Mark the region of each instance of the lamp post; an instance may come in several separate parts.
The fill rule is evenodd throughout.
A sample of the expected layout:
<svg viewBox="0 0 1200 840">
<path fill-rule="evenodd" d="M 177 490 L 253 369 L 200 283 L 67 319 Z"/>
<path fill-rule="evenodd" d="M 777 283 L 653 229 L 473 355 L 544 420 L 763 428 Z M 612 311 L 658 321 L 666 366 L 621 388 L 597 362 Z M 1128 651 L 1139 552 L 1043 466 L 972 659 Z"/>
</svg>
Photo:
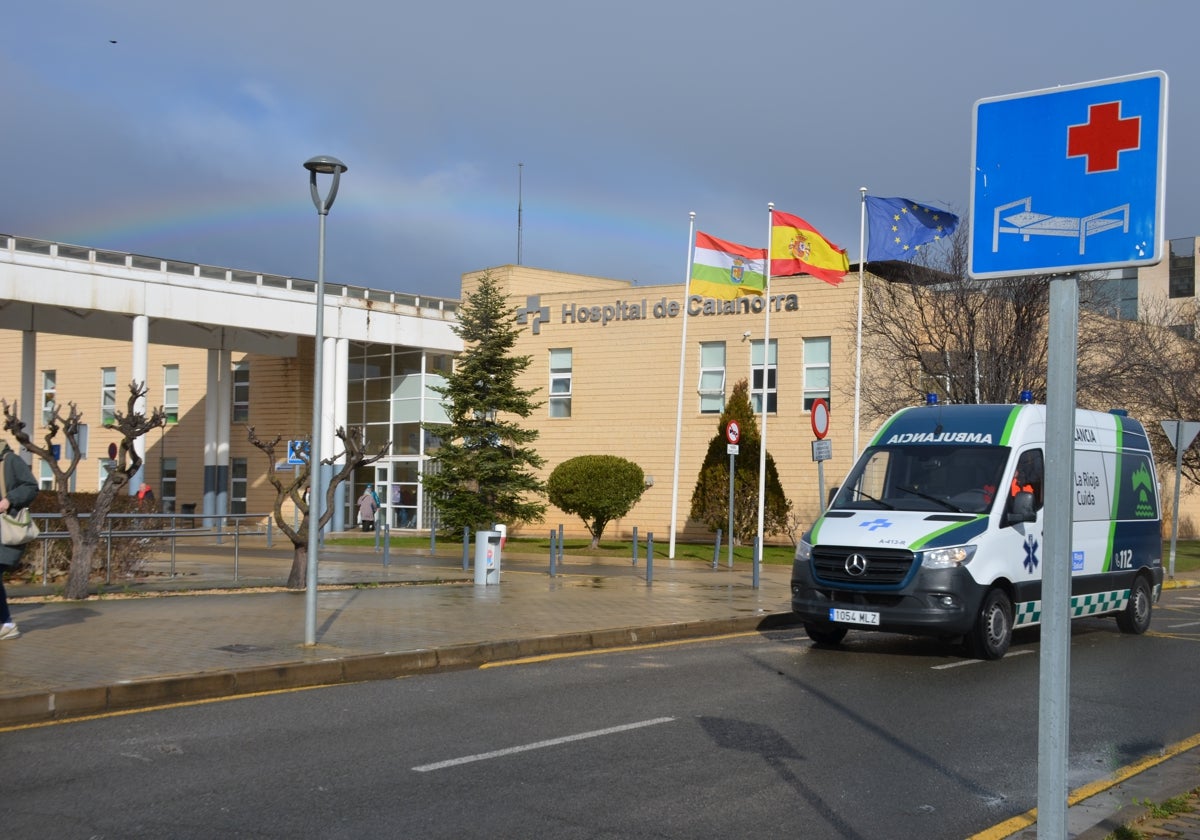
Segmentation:
<svg viewBox="0 0 1200 840">
<path fill-rule="evenodd" d="M 309 509 L 306 587 L 305 646 L 316 645 L 317 583 L 322 490 L 321 467 L 322 418 L 324 317 L 324 269 L 326 216 L 336 197 L 341 174 L 347 170 L 346 165 L 336 158 L 328 156 L 316 156 L 305 162 L 304 167 L 310 172 L 310 190 L 313 203 L 319 213 L 319 237 L 314 356 L 313 405 L 313 426 L 309 457 Z M 317 182 L 318 174 L 333 175 L 328 196 L 322 199 Z"/>
</svg>

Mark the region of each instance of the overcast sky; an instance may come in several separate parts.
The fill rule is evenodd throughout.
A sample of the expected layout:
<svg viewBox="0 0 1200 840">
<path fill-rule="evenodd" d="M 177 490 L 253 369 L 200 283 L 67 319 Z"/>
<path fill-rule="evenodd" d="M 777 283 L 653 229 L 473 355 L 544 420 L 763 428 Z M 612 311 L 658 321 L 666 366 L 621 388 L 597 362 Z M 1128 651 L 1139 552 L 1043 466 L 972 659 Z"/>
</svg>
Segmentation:
<svg viewBox="0 0 1200 840">
<path fill-rule="evenodd" d="M 0 232 L 296 277 L 315 278 L 318 224 L 302 162 L 317 154 L 333 155 L 349 165 L 327 225 L 327 280 L 458 298 L 462 272 L 518 261 L 518 197 L 521 201 L 521 261 L 524 265 L 654 284 L 683 282 L 688 254 L 688 212 L 697 213 L 697 230 L 756 247 L 766 244 L 767 203 L 804 218 L 858 260 L 861 185 L 875 195 L 905 197 L 964 213 L 969 209 L 972 107 L 982 98 L 1161 69 L 1170 79 L 1166 236 L 1200 235 L 1200 5 L 1193 0 L 945 0 L 935 3 L 888 0 L 690 0 L 384 2 L 284 0 L 40 0 L 9 4 L 0 27 L 0 102 L 5 171 L 0 181 Z"/>
</svg>

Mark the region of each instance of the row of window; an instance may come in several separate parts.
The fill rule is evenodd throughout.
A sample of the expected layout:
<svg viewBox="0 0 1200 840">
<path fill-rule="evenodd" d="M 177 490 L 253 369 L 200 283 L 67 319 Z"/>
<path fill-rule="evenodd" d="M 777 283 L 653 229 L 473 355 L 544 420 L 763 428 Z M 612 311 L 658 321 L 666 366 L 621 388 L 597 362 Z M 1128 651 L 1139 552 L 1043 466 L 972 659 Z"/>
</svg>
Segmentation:
<svg viewBox="0 0 1200 840">
<path fill-rule="evenodd" d="M 247 513 L 248 469 L 248 459 L 244 457 L 235 457 L 230 459 L 230 478 L 229 497 L 231 514 Z M 178 512 L 176 491 L 178 472 L 177 459 L 164 457 L 161 461 L 161 474 L 158 492 L 160 505 L 156 505 L 157 511 Z M 40 464 L 39 482 L 41 490 L 54 490 L 54 476 L 49 464 L 43 461 Z M 99 472 L 97 490 L 101 489 L 110 470 L 116 466 L 116 461 L 105 458 L 99 461 Z"/>
<path fill-rule="evenodd" d="M 724 410 L 726 395 L 726 341 L 699 343 L 700 374 L 697 388 L 700 413 L 718 414 Z M 827 337 L 803 339 L 803 369 L 801 373 L 803 410 L 808 411 L 817 398 L 829 401 L 831 381 L 831 339 Z M 750 377 L 752 408 L 757 413 L 761 413 L 764 395 L 768 413 L 778 413 L 778 339 L 771 339 L 764 368 L 764 341 L 751 341 Z M 549 352 L 549 417 L 564 418 L 571 416 L 573 384 L 573 348 L 551 348 Z"/>
<path fill-rule="evenodd" d="M 233 365 L 232 402 L 232 422 L 248 422 L 250 397 L 250 372 L 248 364 Z M 168 423 L 177 423 L 179 418 L 179 365 L 163 365 L 163 379 L 162 406 Z M 101 425 L 114 422 L 117 408 L 117 368 L 105 367 L 100 369 L 101 391 Z M 42 370 L 42 425 L 49 424 L 57 403 L 57 370 Z"/>
</svg>

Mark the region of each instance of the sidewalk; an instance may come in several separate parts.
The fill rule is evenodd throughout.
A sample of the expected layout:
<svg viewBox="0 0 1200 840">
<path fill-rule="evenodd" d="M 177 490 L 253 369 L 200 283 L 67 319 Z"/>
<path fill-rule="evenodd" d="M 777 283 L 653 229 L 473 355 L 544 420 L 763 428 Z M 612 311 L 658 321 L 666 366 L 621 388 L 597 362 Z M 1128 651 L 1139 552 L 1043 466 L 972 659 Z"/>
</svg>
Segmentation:
<svg viewBox="0 0 1200 840">
<path fill-rule="evenodd" d="M 549 576 L 549 555 L 504 554 L 500 585 L 475 585 L 473 569 L 463 569 L 460 547 L 389 554 L 388 566 L 373 548 L 329 546 L 322 550 L 315 647 L 304 647 L 306 593 L 280 590 L 292 563 L 287 541 L 268 549 L 260 538 L 239 543 L 235 583 L 233 547 L 196 543 L 178 548 L 175 558 L 153 561 L 151 578 L 106 587 L 109 594 L 78 602 L 46 600 L 52 589 L 9 583 L 8 593 L 21 638 L 0 643 L 0 729 L 64 718 L 263 691 L 395 677 L 524 657 L 791 626 L 789 566 L 761 566 L 757 590 L 749 567 L 655 558 L 649 583 L 645 559 L 566 557 Z M 1146 813 L 1137 803 L 1184 795 L 1200 785 L 1200 747 L 1111 784 L 1069 809 L 1072 837 L 1097 840 Z M 1200 818 L 1161 821 L 1178 837 L 1200 840 Z M 1010 831 L 988 837 L 1035 838 L 1037 824 L 1017 818 L 1004 824 Z"/>
<path fill-rule="evenodd" d="M 288 543 L 267 549 L 262 539 L 241 541 L 235 581 L 231 546 L 180 546 L 173 565 L 166 559 L 147 567 L 163 576 L 107 586 L 109 593 L 80 602 L 44 600 L 55 588 L 9 583 L 8 594 L 22 637 L 0 645 L 0 726 L 258 691 L 390 677 L 527 656 L 789 625 L 790 567 L 762 567 L 759 589 L 752 588 L 751 570 L 655 557 L 652 582 L 647 584 L 645 560 L 567 557 L 549 577 L 549 556 L 507 555 L 502 559 L 501 585 L 475 586 L 473 570 L 462 568 L 461 550 L 431 556 L 428 551 L 390 555 L 389 565 L 371 548 L 330 546 L 322 550 L 315 647 L 304 647 L 306 594 L 282 589 L 292 562 Z M 123 597 L 203 590 L 204 596 Z"/>
</svg>

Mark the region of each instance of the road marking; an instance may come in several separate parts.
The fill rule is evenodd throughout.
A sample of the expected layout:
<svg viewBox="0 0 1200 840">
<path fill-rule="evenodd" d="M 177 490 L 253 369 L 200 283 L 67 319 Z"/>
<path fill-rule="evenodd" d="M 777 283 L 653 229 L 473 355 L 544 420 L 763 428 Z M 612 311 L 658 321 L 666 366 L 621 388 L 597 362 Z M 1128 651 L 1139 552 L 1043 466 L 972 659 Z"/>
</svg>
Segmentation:
<svg viewBox="0 0 1200 840">
<path fill-rule="evenodd" d="M 964 659 L 959 661 L 933 666 L 930 669 L 939 670 L 953 668 L 969 665 L 984 663 L 987 660 L 973 659 Z M 1034 651 L 1028 650 L 1020 650 L 1007 653 L 1004 658 L 1010 658 L 1031 653 Z"/>
<path fill-rule="evenodd" d="M 1169 626 L 1172 630 L 1185 627 L 1189 627 L 1193 626 L 1200 625 L 1200 620 L 1195 622 L 1190 622 L 1178 624 L 1173 624 Z"/>
<path fill-rule="evenodd" d="M 594 738 L 674 721 L 675 717 L 662 717 L 654 719 L 556 738 L 484 753 L 413 767 L 415 772 L 427 772 L 479 761 L 487 760 L 508 755 Z"/>
</svg>

